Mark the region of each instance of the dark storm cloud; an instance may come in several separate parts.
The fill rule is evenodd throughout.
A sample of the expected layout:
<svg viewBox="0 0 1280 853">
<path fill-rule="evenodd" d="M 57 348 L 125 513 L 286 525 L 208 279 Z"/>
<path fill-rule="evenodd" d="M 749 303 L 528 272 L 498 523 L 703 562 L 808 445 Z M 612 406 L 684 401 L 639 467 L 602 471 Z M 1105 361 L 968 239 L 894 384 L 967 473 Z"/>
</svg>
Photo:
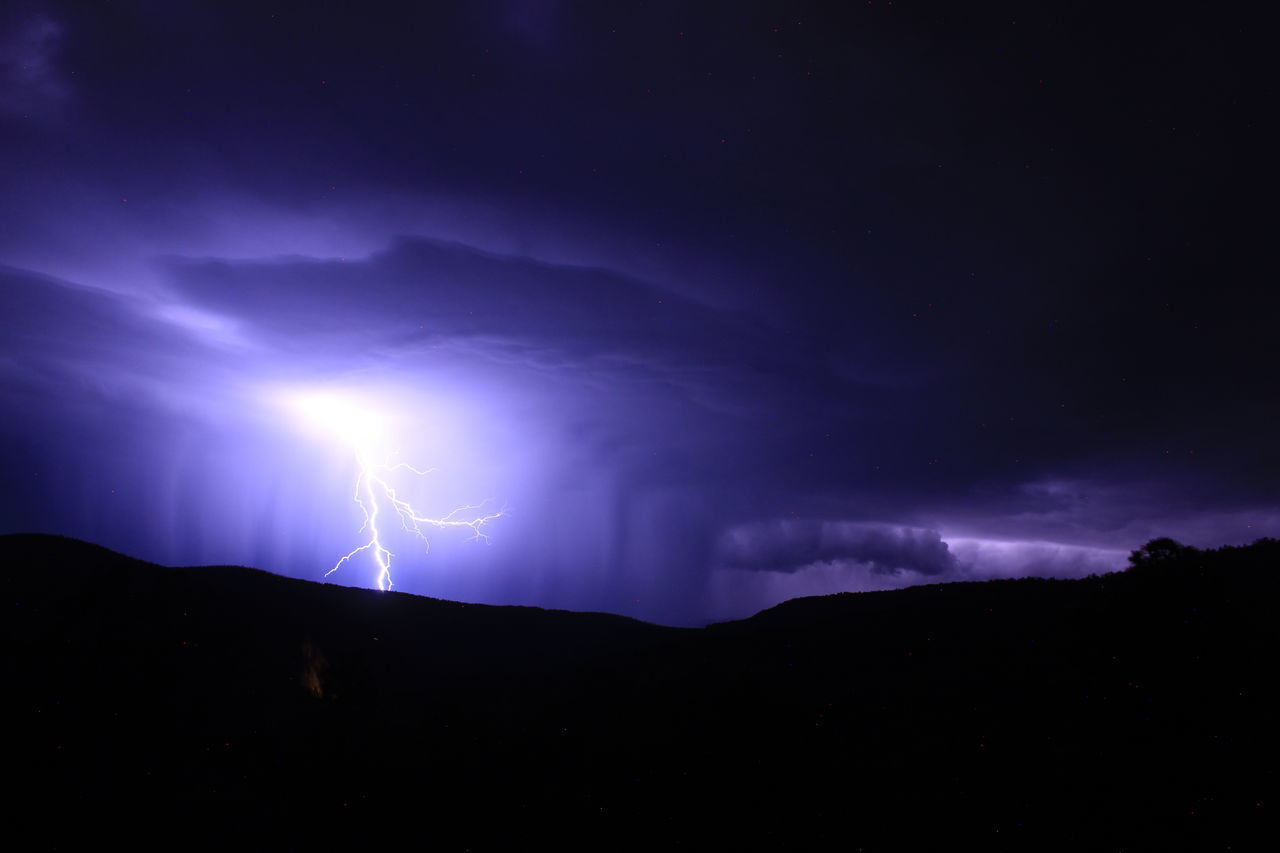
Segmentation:
<svg viewBox="0 0 1280 853">
<path fill-rule="evenodd" d="M 54 111 L 70 94 L 70 87 L 58 63 L 64 31 L 62 25 L 48 13 L 34 4 L 16 3 L 0 13 L 0 113 L 6 113 L 15 118 L 42 118 Z"/>
<path fill-rule="evenodd" d="M 727 532 L 720 543 L 720 559 L 724 567 L 757 571 L 794 572 L 814 563 L 843 561 L 864 564 L 874 573 L 893 574 L 906 570 L 924 575 L 938 575 L 956 569 L 957 560 L 936 530 L 811 520 L 781 520 L 739 527 Z"/>
</svg>

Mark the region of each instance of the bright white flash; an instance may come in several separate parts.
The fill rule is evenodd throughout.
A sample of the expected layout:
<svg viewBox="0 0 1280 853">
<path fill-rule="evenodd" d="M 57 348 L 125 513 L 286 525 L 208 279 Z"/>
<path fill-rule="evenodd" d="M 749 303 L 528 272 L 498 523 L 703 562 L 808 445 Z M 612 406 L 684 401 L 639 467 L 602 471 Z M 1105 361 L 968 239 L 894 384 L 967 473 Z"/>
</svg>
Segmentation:
<svg viewBox="0 0 1280 853">
<path fill-rule="evenodd" d="M 288 401 L 310 428 L 317 432 L 338 438 L 358 449 L 369 449 L 385 445 L 388 426 L 386 419 L 370 409 L 360 400 L 328 392 L 317 392 L 293 395 Z"/>
<path fill-rule="evenodd" d="M 328 576 L 361 553 L 369 552 L 377 567 L 376 583 L 379 589 L 386 590 L 392 587 L 391 564 L 394 555 L 383 543 L 383 529 L 379 525 L 392 515 L 402 528 L 422 540 L 426 549 L 431 547 L 426 535 L 428 529 L 466 528 L 474 539 L 489 540 L 484 530 L 487 523 L 503 515 L 503 510 L 486 512 L 487 501 L 477 505 L 461 506 L 440 517 L 425 516 L 397 494 L 393 481 L 401 472 L 424 477 L 436 469 L 417 469 L 403 462 L 393 464 L 387 445 L 391 425 L 388 419 L 357 398 L 326 392 L 289 395 L 288 404 L 315 431 L 339 439 L 354 451 L 358 467 L 353 499 L 363 512 L 364 520 L 359 532 L 368 532 L 368 540 L 341 557 L 324 576 Z"/>
</svg>

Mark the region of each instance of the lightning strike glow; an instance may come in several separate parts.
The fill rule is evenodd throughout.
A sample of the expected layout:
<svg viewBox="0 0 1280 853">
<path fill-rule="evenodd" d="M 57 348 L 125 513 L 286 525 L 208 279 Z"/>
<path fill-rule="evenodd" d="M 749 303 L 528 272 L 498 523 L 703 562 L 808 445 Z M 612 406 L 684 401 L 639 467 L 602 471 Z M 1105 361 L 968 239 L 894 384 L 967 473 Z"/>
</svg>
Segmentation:
<svg viewBox="0 0 1280 853">
<path fill-rule="evenodd" d="M 406 463 L 391 464 L 387 453 L 380 462 L 375 449 L 385 443 L 388 430 L 387 420 L 349 398 L 330 394 L 308 394 L 289 397 L 289 403 L 314 429 L 339 438 L 354 449 L 358 467 L 353 499 L 361 509 L 364 520 L 358 532 L 369 532 L 368 540 L 341 557 L 325 575 L 329 576 L 361 553 L 370 552 L 377 568 L 376 583 L 379 589 L 388 590 L 393 586 L 391 566 L 394 555 L 383 542 L 383 530 L 378 526 L 386 508 L 398 518 L 401 528 L 422 541 L 427 552 L 431 548 L 425 531 L 465 528 L 471 532 L 470 540 L 488 540 L 484 525 L 504 515 L 504 509 L 486 513 L 487 500 L 478 505 L 463 505 L 440 517 L 424 516 L 408 501 L 400 497 L 390 479 L 397 471 L 406 471 L 418 476 L 426 476 L 437 469 L 418 469 Z"/>
<path fill-rule="evenodd" d="M 382 506 L 384 502 L 395 512 L 403 529 L 421 539 L 429 551 L 430 544 L 423 527 L 439 529 L 466 528 L 472 532 L 471 539 L 488 540 L 483 527 L 503 514 L 501 510 L 487 514 L 476 514 L 469 518 L 461 517 L 468 513 L 483 513 L 484 504 L 459 507 L 442 517 L 434 518 L 420 515 L 411 504 L 398 496 L 395 489 L 384 476 L 401 468 L 423 476 L 435 469 L 420 470 L 403 463 L 395 465 L 373 464 L 362 453 L 357 452 L 359 472 L 353 499 L 364 512 L 364 522 L 359 532 L 369 531 L 369 540 L 340 558 L 325 576 L 331 575 L 357 554 L 367 551 L 371 552 L 378 569 L 376 581 L 379 589 L 388 590 L 392 587 L 391 561 L 394 554 L 383 545 L 378 524 Z"/>
</svg>

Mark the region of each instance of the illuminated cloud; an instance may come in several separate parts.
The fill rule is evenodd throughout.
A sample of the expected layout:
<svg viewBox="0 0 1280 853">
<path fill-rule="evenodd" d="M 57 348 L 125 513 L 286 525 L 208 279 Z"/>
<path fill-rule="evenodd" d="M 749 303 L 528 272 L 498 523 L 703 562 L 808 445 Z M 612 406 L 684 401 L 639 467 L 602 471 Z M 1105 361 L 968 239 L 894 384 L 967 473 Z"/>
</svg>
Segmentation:
<svg viewBox="0 0 1280 853">
<path fill-rule="evenodd" d="M 957 561 L 937 530 L 851 522 L 808 520 L 780 520 L 737 527 L 725 533 L 720 542 L 720 561 L 724 567 L 757 571 L 795 572 L 818 562 L 846 562 L 860 564 L 878 574 L 895 574 L 906 571 L 924 575 L 939 575 L 956 569 Z"/>
</svg>

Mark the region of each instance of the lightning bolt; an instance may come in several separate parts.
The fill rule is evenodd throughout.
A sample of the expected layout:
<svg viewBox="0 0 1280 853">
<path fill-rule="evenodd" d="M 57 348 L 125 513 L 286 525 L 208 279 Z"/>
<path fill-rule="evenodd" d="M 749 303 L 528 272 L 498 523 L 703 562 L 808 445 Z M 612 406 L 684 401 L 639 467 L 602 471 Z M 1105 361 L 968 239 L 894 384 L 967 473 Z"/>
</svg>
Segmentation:
<svg viewBox="0 0 1280 853">
<path fill-rule="evenodd" d="M 363 405 L 360 397 L 333 391 L 292 390 L 278 393 L 279 399 L 314 431 L 341 440 L 346 447 L 354 451 L 358 469 L 353 498 L 363 513 L 363 522 L 358 532 L 368 532 L 368 540 L 341 557 L 325 575 L 329 576 L 363 552 L 371 553 L 378 570 L 376 581 L 379 589 L 388 590 L 393 586 L 391 567 L 394 555 L 384 543 L 381 521 L 389 514 L 393 514 L 403 530 L 423 541 L 426 552 L 431 548 L 425 531 L 466 528 L 472 533 L 470 539 L 488 541 L 484 526 L 505 514 L 505 508 L 490 512 L 486 508 L 490 502 L 459 507 L 440 517 L 430 517 L 422 514 L 407 500 L 399 496 L 391 478 L 396 472 L 406 471 L 418 476 L 427 476 L 437 469 L 421 470 L 403 462 L 391 465 L 392 454 L 385 454 L 380 462 L 373 449 L 385 450 L 389 426 L 387 413 Z"/>
<path fill-rule="evenodd" d="M 504 508 L 484 515 L 488 501 L 478 505 L 461 506 L 441 517 L 422 516 L 410 503 L 399 496 L 387 476 L 399 470 L 406 470 L 420 476 L 428 475 L 437 469 L 421 470 L 402 462 L 394 465 L 373 463 L 365 452 L 357 452 L 357 459 L 359 467 L 353 499 L 363 512 L 364 521 L 358 532 L 368 531 L 370 539 L 339 559 L 324 577 L 328 577 L 361 552 L 371 552 L 378 569 L 377 584 L 380 590 L 392 588 L 391 562 L 394 555 L 383 543 L 379 522 L 385 504 L 398 518 L 402 528 L 423 541 L 427 551 L 431 548 L 424 527 L 437 529 L 468 528 L 472 534 L 468 539 L 488 541 L 484 528 L 487 523 L 502 516 Z M 469 513 L 477 513 L 471 517 L 464 517 Z"/>
</svg>

